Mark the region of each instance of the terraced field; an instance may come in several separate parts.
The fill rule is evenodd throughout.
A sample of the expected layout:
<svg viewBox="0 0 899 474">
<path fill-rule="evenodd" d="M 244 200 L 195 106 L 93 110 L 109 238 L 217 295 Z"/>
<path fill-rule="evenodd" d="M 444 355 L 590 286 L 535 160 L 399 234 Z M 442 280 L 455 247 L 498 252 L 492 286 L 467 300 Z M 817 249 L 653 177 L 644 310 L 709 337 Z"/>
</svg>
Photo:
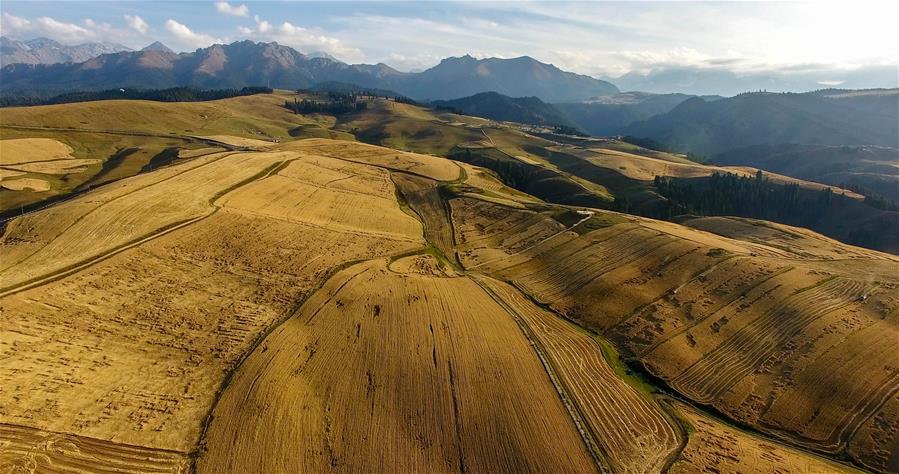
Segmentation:
<svg viewBox="0 0 899 474">
<path fill-rule="evenodd" d="M 477 249 L 459 252 L 464 265 L 509 281 L 556 311 L 603 334 L 679 393 L 768 433 L 820 452 L 853 456 L 858 463 L 888 471 L 898 468 L 885 456 L 894 446 L 899 426 L 887 403 L 899 390 L 896 319 L 899 315 L 899 265 L 893 257 L 868 251 L 840 252 L 842 243 L 825 251 L 812 249 L 812 259 L 802 259 L 799 253 L 765 246 L 749 235 L 749 242 L 723 239 L 670 224 L 608 216 L 603 224 L 594 218 L 520 247 L 511 243 L 521 230 L 560 225 L 546 213 L 501 208 L 504 219 L 492 219 L 477 209 L 491 204 L 454 204 L 453 215 L 460 249 Z M 853 441 L 864 423 L 878 433 L 864 433 L 864 441 Z M 495 255 L 502 250 L 503 258 L 472 259 L 470 255 Z M 847 448 L 863 444 L 868 452 Z"/>
<path fill-rule="evenodd" d="M 838 243 L 809 231 L 744 219 L 692 219 L 682 225 L 592 209 L 548 204 L 503 184 L 482 168 L 429 155 L 323 138 L 291 141 L 294 126 L 352 128 L 352 122 L 325 123 L 282 111 L 276 95 L 178 107 L 167 132 L 153 124 L 154 140 L 196 140 L 194 149 L 175 147 L 136 177 L 114 167 L 73 198 L 5 222 L 0 242 L 0 471 L 129 472 L 386 472 L 851 472 L 845 461 L 879 473 L 899 470 L 899 259 Z M 395 104 L 403 120 L 432 123 L 534 162 L 522 133 L 475 119 L 457 123 L 406 104 Z M 15 116 L 69 129 L 77 117 L 109 133 L 132 133 L 141 115 L 117 103 L 75 106 L 69 118 L 52 115 L 62 109 L 29 108 Z M 59 130 L 59 145 L 48 146 L 50 168 L 83 150 L 60 140 L 86 131 Z M 164 110 L 164 106 L 141 104 L 143 112 Z"/>
<path fill-rule="evenodd" d="M 573 400 L 578 416 L 582 417 L 592 445 L 598 446 L 606 463 L 613 472 L 660 472 L 668 465 L 675 454 L 683 434 L 663 413 L 660 407 L 621 379 L 608 364 L 597 342 L 568 322 L 538 307 L 511 286 L 485 277 L 477 280 L 517 318 L 549 361 L 553 371 L 557 371 L 563 389 Z"/>
<path fill-rule="evenodd" d="M 681 403 L 673 403 L 674 409 L 689 425 L 692 431 L 689 441 L 669 471 L 673 473 L 719 472 L 739 472 L 757 474 L 780 473 L 799 473 L 860 472 L 848 466 L 830 461 L 799 450 L 787 448 L 731 427 Z"/>
</svg>

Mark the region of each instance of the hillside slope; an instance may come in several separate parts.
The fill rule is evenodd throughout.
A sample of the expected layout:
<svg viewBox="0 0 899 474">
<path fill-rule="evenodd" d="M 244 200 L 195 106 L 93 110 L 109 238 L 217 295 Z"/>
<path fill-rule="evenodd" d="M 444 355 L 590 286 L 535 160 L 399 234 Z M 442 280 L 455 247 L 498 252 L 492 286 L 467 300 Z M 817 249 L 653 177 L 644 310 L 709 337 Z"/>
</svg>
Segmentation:
<svg viewBox="0 0 899 474">
<path fill-rule="evenodd" d="M 513 98 L 494 92 L 484 92 L 472 96 L 449 100 L 432 101 L 431 105 L 435 107 L 461 111 L 466 114 L 495 120 L 537 125 L 563 125 L 575 127 L 574 123 L 555 107 L 542 101 L 536 97 L 527 97 Z"/>
<path fill-rule="evenodd" d="M 777 469 L 852 471 L 838 460 L 800 451 L 795 445 L 853 459 L 879 471 L 894 468 L 884 453 L 895 452 L 893 404 L 862 403 L 897 392 L 890 373 L 897 289 L 895 259 L 819 238 L 810 258 L 784 249 L 722 237 L 678 225 L 595 210 L 549 205 L 504 187 L 488 172 L 441 158 L 347 141 L 308 139 L 278 143 L 217 135 L 220 143 L 242 143 L 258 149 L 198 152 L 185 161 L 92 190 L 69 201 L 12 219 L 1 236 L 0 343 L 8 363 L 0 366 L 0 438 L 3 464 L 61 470 L 201 471 L 278 469 L 283 465 L 385 472 L 413 469 L 490 471 L 659 472 L 671 466 L 762 465 Z M 731 409 L 738 403 L 705 399 L 691 384 L 671 382 L 682 393 L 783 440 L 736 433 L 696 405 L 675 406 L 652 381 L 636 377 L 616 353 L 635 354 L 660 320 L 676 358 L 640 358 L 668 383 L 668 371 L 703 352 L 689 341 L 725 351 L 744 339 L 729 328 L 748 323 L 757 325 L 760 342 L 786 333 L 786 326 L 762 325 L 771 313 L 789 327 L 809 326 L 808 338 L 822 332 L 824 341 L 797 350 L 795 370 L 774 371 L 791 384 L 765 383 L 765 375 L 741 371 L 763 390 L 773 386 L 789 398 L 763 415 L 776 429 Z M 644 305 L 658 298 L 700 291 L 694 302 L 734 298 L 718 281 L 722 278 L 755 295 L 723 331 L 677 338 L 680 317 Z M 820 430 L 782 413 L 810 409 L 802 397 L 821 401 Z M 817 286 L 771 310 L 769 303 L 817 281 Z M 805 302 L 819 293 L 837 303 L 817 312 Z M 729 461 L 716 458 L 707 443 L 724 439 Z M 846 434 L 834 448 L 819 441 L 830 429 Z M 841 391 L 827 395 L 808 382 L 817 376 Z M 778 455 L 760 458 L 759 438 Z M 770 295 L 767 277 L 783 287 Z M 713 311 L 699 303 L 679 310 Z M 622 337 L 618 327 L 636 331 L 633 337 Z M 872 334 L 885 344 L 866 344 Z M 80 449 L 53 449 L 60 442 Z M 634 324 L 621 325 L 632 310 Z M 841 410 L 857 416 L 840 421 Z"/>
<path fill-rule="evenodd" d="M 899 132 L 895 125 L 899 119 L 899 91 L 892 89 L 870 94 L 831 92 L 822 92 L 798 94 L 748 93 L 734 97 L 710 102 L 697 98 L 688 99 L 667 113 L 633 124 L 625 129 L 626 134 L 651 138 L 682 151 L 708 156 L 739 148 L 756 145 L 805 144 L 826 145 L 875 145 L 899 148 Z"/>
</svg>

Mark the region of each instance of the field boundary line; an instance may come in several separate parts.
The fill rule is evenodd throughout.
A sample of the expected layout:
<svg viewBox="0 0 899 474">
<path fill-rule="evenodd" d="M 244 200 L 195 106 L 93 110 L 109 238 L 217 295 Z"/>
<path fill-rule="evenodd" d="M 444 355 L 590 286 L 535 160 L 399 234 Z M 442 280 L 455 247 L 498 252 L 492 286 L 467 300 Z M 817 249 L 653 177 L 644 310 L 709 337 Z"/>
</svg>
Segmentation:
<svg viewBox="0 0 899 474">
<path fill-rule="evenodd" d="M 217 209 L 208 214 L 191 218 L 173 223 L 144 235 L 137 240 L 113 248 L 106 252 L 47 275 L 0 290 L 0 298 L 2 298 L 56 281 L 71 275 L 120 253 L 167 234 L 209 217 L 216 213 Z"/>
<path fill-rule="evenodd" d="M 555 367 L 554 361 L 533 333 L 514 308 L 513 308 L 481 281 L 480 278 L 491 278 L 481 274 L 471 274 L 467 277 L 472 280 L 506 312 L 516 323 L 540 360 L 547 374 L 555 388 L 559 397 L 569 414 L 587 448 L 594 460 L 600 473 L 614 472 L 606 459 L 607 455 L 601 448 L 596 440 L 598 435 L 589 427 L 576 399 L 569 394 L 569 389 Z"/>
<path fill-rule="evenodd" d="M 91 441 L 129 448 L 179 455 L 189 458 L 189 451 L 181 451 L 172 449 L 152 447 L 136 444 L 125 443 L 108 440 L 96 437 L 67 432 L 64 432 L 41 428 L 21 424 L 0 422 L 0 426 L 15 429 L 19 428 L 57 435 L 70 437 L 87 441 Z"/>
</svg>

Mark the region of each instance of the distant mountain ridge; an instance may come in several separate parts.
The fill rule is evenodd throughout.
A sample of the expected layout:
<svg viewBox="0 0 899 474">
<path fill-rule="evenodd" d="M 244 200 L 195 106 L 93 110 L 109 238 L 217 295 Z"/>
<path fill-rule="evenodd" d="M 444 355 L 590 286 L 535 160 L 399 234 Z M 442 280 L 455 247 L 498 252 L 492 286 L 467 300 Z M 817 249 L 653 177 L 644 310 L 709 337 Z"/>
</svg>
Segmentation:
<svg viewBox="0 0 899 474">
<path fill-rule="evenodd" d="M 613 84 L 586 76 L 567 72 L 529 57 L 506 59 L 491 58 L 478 60 L 470 56 L 443 59 L 437 66 L 420 73 L 403 73 L 383 64 L 348 64 L 317 54 L 307 55 L 277 43 L 257 43 L 250 41 L 241 41 L 225 45 L 217 44 L 188 53 L 175 54 L 169 50 L 158 47 L 143 50 L 105 54 L 77 64 L 13 64 L 2 68 L 3 80 L 0 91 L 6 94 L 18 94 L 59 92 L 77 89 L 93 90 L 117 87 L 144 88 L 165 88 L 183 86 L 206 88 L 238 88 L 248 86 L 268 86 L 278 88 L 307 88 L 317 83 L 333 81 L 349 83 L 368 88 L 390 89 L 419 100 L 447 99 L 468 96 L 481 92 L 492 91 L 514 96 L 536 96 L 545 101 L 574 101 L 617 93 L 618 89 Z"/>
<path fill-rule="evenodd" d="M 86 43 L 73 46 L 67 46 L 44 37 L 23 41 L 16 40 L 0 36 L 0 66 L 17 63 L 32 64 L 79 63 L 101 55 L 126 51 L 132 51 L 128 47 L 118 44 L 105 42 L 93 43 Z"/>
<path fill-rule="evenodd" d="M 852 91 L 826 90 L 800 94 L 792 93 L 749 93 L 714 101 L 691 98 L 674 107 L 671 111 L 628 126 L 625 130 L 626 134 L 654 139 L 682 151 L 711 156 L 730 150 L 759 145 L 804 144 L 829 145 L 877 145 L 899 149 L 899 132 L 896 125 L 899 120 L 899 89 L 869 91 Z"/>
<path fill-rule="evenodd" d="M 462 57 L 453 57 L 442 60 L 438 65 L 420 73 L 406 75 L 415 79 L 404 84 L 406 90 L 401 91 L 413 97 L 425 99 L 451 99 L 469 96 L 480 92 L 493 91 L 511 97 L 522 97 L 535 96 L 546 102 L 555 102 L 584 100 L 590 97 L 610 95 L 619 92 L 617 87 L 610 83 L 587 76 L 563 71 L 552 65 L 543 63 L 526 56 L 510 59 L 489 58 L 480 60 L 467 55 Z"/>
<path fill-rule="evenodd" d="M 431 105 L 459 110 L 466 114 L 501 121 L 506 121 L 537 125 L 563 125 L 577 127 L 566 116 L 552 105 L 544 102 L 536 97 L 529 97 L 513 98 L 492 91 L 480 93 L 467 97 L 452 100 L 434 101 Z"/>
</svg>

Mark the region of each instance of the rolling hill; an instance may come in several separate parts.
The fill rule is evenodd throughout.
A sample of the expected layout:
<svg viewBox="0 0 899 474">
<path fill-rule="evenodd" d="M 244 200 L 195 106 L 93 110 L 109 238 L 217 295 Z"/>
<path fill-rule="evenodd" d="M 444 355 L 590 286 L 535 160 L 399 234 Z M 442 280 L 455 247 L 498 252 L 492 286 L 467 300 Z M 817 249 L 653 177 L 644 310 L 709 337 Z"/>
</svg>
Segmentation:
<svg viewBox="0 0 899 474">
<path fill-rule="evenodd" d="M 682 94 L 654 94 L 639 92 L 627 92 L 610 96 L 595 98 L 582 102 L 572 102 L 552 104 L 580 128 L 590 134 L 598 136 L 619 135 L 631 124 L 661 114 L 667 113 L 675 107 L 693 96 Z M 710 97 L 706 100 L 713 100 L 717 97 Z"/>
<path fill-rule="evenodd" d="M 536 97 L 527 97 L 513 98 L 494 92 L 484 92 L 471 96 L 450 100 L 434 101 L 430 104 L 435 107 L 461 111 L 466 114 L 501 121 L 506 121 L 537 125 L 557 125 L 576 126 L 568 117 L 553 106 L 544 102 Z"/>
<path fill-rule="evenodd" d="M 865 194 L 880 196 L 899 203 L 899 149 L 887 147 L 868 146 L 787 145 L 761 145 L 727 151 L 714 156 L 712 161 L 725 165 L 752 166 L 795 177 L 828 184 L 856 189 Z"/>
<path fill-rule="evenodd" d="M 196 472 L 304 470 L 389 471 L 695 472 L 704 471 L 892 472 L 899 469 L 899 380 L 895 348 L 899 341 L 899 258 L 834 241 L 814 232 L 764 221 L 726 217 L 688 218 L 677 224 L 590 207 L 554 204 L 509 186 L 500 172 L 400 148 L 473 151 L 536 167 L 599 200 L 604 186 L 579 176 L 575 158 L 640 182 L 662 170 L 682 178 L 714 172 L 675 155 L 642 156 L 639 148 L 611 140 L 573 148 L 486 121 L 379 99 L 362 112 L 339 116 L 293 114 L 282 105 L 291 92 L 198 103 L 110 101 L 4 110 L 2 132 L 3 152 L 3 166 L 66 162 L 116 136 L 178 139 L 176 161 L 91 188 L 63 202 L 10 219 L 0 236 L 0 351 L 0 464 L 13 470 L 68 471 Z M 393 148 L 356 142 L 350 132 L 391 144 Z M 626 189 L 621 182 L 605 181 L 612 195 Z"/>
</svg>

